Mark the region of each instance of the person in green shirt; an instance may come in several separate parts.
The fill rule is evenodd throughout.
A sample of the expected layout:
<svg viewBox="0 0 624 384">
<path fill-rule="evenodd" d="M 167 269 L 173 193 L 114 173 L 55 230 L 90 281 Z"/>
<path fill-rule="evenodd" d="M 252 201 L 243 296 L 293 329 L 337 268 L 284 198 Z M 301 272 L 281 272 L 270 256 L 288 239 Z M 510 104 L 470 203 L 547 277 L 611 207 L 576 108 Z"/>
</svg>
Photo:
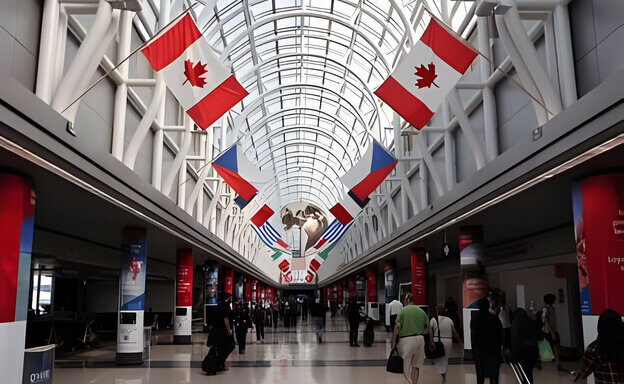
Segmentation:
<svg viewBox="0 0 624 384">
<path fill-rule="evenodd" d="M 418 382 L 420 368 L 423 364 L 425 356 L 424 345 L 425 343 L 423 335 L 428 332 L 429 319 L 426 313 L 419 307 L 413 304 L 412 294 L 408 293 L 405 297 L 405 306 L 400 312 L 397 317 L 392 339 L 392 349 L 396 346 L 399 354 L 402 357 L 404 365 L 404 375 L 409 383 L 414 384 Z M 397 335 L 399 339 L 397 346 Z"/>
</svg>

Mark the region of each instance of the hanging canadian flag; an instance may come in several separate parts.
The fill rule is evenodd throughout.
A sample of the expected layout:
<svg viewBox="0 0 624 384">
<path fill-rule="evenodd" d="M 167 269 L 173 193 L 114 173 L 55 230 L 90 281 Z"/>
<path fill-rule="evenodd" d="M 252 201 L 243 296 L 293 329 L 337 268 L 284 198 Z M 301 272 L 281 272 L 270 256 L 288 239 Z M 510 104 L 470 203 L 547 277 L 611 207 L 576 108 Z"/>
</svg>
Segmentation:
<svg viewBox="0 0 624 384">
<path fill-rule="evenodd" d="M 162 74 L 167 86 L 188 114 L 200 128 L 206 129 L 232 107 L 245 97 L 248 93 L 233 76 L 230 70 L 221 64 L 216 55 L 197 27 L 191 15 L 187 13 L 178 21 L 165 28 L 141 51 L 150 63 L 153 69 Z"/>
<path fill-rule="evenodd" d="M 374 93 L 385 102 L 415 128 L 420 129 L 425 126 L 450 90 L 455 86 L 477 55 L 477 51 L 460 40 L 452 33 L 432 18 L 420 40 L 413 46 L 409 54 L 401 60 L 393 72 Z"/>
</svg>

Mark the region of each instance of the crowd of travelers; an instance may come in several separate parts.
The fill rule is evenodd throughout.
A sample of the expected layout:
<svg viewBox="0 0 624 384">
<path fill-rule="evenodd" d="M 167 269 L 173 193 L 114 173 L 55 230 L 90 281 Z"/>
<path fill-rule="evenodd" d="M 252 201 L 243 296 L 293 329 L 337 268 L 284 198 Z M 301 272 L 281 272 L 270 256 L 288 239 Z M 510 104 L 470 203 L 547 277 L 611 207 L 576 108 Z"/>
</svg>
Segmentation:
<svg viewBox="0 0 624 384">
<path fill-rule="evenodd" d="M 539 310 L 534 301 L 530 300 L 528 308 L 519 308 L 512 310 L 507 306 L 504 293 L 492 289 L 486 296 L 477 302 L 478 310 L 471 313 L 470 326 L 471 351 L 474 362 L 477 384 L 498 384 L 501 364 L 508 363 L 518 370 L 518 377 L 525 384 L 534 384 L 533 371 L 544 361 L 554 360 L 557 367 L 561 371 L 558 324 L 555 306 L 556 296 L 548 293 L 543 298 L 544 304 Z M 238 344 L 239 354 L 244 354 L 249 330 L 255 328 L 256 344 L 264 343 L 265 326 L 276 327 L 281 323 L 285 327 L 295 327 L 298 320 L 306 320 L 309 313 L 318 343 L 323 343 L 327 313 L 334 317 L 338 311 L 344 312 L 349 328 L 349 346 L 359 348 L 358 339 L 360 323 L 366 316 L 356 298 L 352 299 L 345 308 L 291 297 L 272 304 L 232 304 L 230 296 L 225 295 L 213 312 L 213 320 L 207 341 L 210 351 L 203 363 L 214 368 L 203 369 L 209 374 L 230 369 L 226 359 Z M 401 367 L 395 372 L 402 372 L 409 383 L 416 384 L 425 359 L 430 357 L 437 372 L 445 383 L 453 341 L 457 342 L 463 351 L 461 324 L 458 313 L 459 307 L 451 297 L 443 305 L 436 306 L 430 317 L 419 305 L 414 305 L 412 296 L 409 292 L 401 299 L 391 301 L 388 307 L 392 334 L 391 345 L 393 352 L 390 359 L 399 358 Z M 608 309 L 598 318 L 598 338 L 588 346 L 582 358 L 579 370 L 572 372 L 574 381 L 593 375 L 596 384 L 624 383 L 624 324 L 620 315 L 615 311 Z"/>
</svg>

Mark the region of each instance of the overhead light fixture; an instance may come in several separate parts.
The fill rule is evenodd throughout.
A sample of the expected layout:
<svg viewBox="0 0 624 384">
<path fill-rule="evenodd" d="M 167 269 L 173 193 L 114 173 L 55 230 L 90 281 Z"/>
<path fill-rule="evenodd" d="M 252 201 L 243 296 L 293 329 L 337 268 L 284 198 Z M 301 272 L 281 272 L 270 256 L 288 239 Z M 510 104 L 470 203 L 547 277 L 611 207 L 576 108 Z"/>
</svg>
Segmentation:
<svg viewBox="0 0 624 384">
<path fill-rule="evenodd" d="M 138 12 L 142 10 L 142 7 L 139 1 L 140 0 L 107 0 L 113 9 L 117 9 L 130 11 L 133 12 Z"/>
</svg>

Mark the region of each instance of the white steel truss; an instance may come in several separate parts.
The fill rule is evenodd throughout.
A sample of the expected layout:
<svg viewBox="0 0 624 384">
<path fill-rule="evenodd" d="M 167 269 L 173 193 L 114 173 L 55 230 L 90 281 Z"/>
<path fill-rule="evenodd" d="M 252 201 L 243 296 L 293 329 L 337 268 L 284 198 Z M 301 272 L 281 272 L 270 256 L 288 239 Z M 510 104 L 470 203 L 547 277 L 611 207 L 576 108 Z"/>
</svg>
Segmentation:
<svg viewBox="0 0 624 384">
<path fill-rule="evenodd" d="M 97 70 L 106 72 L 116 88 L 110 154 L 134 170 L 144 140 L 152 140 L 150 183 L 246 258 L 257 263 L 265 254 L 259 241 L 234 204 L 232 191 L 219 179 L 209 165 L 211 159 L 239 139 L 248 157 L 262 169 L 272 170 L 276 175 L 270 191 L 278 196 L 282 205 L 303 200 L 328 210 L 344 191 L 338 178 L 358 160 L 373 137 L 392 150 L 400 161 L 395 171 L 374 194 L 370 202 L 323 268 L 335 268 L 354 259 L 455 186 L 458 162 L 474 162 L 477 171 L 499 155 L 495 86 L 509 73 L 530 94 L 539 126 L 577 100 L 567 0 L 482 0 L 470 1 L 428 0 L 199 0 L 193 4 L 187 0 L 143 0 L 140 13 L 113 9 L 106 0 L 44 0 L 36 94 L 73 122 L 79 102 L 65 108 L 88 88 Z M 131 74 L 128 61 L 112 69 L 132 52 L 132 31 L 144 41 L 190 6 L 198 25 L 223 62 L 232 66 L 235 74 L 250 95 L 206 131 L 200 131 L 178 106 L 176 113 L 166 107 L 167 94 L 162 77 Z M 417 133 L 372 93 L 409 50 L 428 23 L 430 11 L 468 40 L 483 54 L 450 94 L 428 126 Z M 82 43 L 68 69 L 64 68 L 68 30 Z M 457 158 L 455 132 L 460 129 L 470 150 L 469 158 Z M 476 137 L 471 114 L 480 108 L 483 143 Z M 127 126 L 126 109 L 131 106 L 143 117 L 136 126 Z M 544 38 L 547 58 L 545 65 L 540 62 L 534 42 Z M 493 44 L 500 43 L 505 52 L 494 68 Z M 173 161 L 165 160 L 165 151 L 172 153 Z M 114 45 L 116 58 L 106 54 Z M 441 149 L 443 161 L 432 155 Z M 81 15 L 93 15 L 87 23 Z"/>
</svg>

